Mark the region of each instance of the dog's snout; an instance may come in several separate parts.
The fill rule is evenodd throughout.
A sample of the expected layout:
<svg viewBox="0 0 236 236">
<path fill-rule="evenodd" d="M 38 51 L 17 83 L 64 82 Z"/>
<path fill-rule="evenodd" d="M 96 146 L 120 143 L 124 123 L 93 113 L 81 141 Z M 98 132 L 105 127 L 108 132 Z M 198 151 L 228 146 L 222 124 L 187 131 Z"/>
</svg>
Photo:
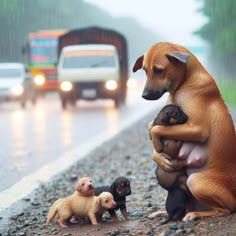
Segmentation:
<svg viewBox="0 0 236 236">
<path fill-rule="evenodd" d="M 114 200 L 112 203 L 112 207 L 115 208 L 117 204 L 116 203 Z"/>
<path fill-rule="evenodd" d="M 163 89 L 162 91 L 157 91 L 149 89 L 144 89 L 143 94 L 142 92 L 142 97 L 147 100 L 156 100 L 160 98 L 160 97 L 167 91 Z"/>
<path fill-rule="evenodd" d="M 88 187 L 89 189 L 93 189 L 94 188 L 93 184 L 89 184 Z"/>
</svg>

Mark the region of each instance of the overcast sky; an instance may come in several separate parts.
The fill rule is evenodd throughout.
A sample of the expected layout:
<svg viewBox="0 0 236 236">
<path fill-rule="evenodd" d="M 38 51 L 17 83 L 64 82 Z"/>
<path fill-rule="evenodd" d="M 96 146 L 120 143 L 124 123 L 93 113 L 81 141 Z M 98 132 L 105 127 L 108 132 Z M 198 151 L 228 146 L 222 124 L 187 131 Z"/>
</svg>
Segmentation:
<svg viewBox="0 0 236 236">
<path fill-rule="evenodd" d="M 149 27 L 164 37 L 164 40 L 180 44 L 187 46 L 191 45 L 191 46 L 204 44 L 202 40 L 195 36 L 192 36 L 192 32 L 200 28 L 208 20 L 200 14 L 198 10 L 202 3 L 201 0 L 147 0 L 143 1 L 133 0 L 85 0 L 88 2 L 95 4 L 105 10 L 109 11 L 110 14 L 114 16 L 131 16 L 135 18 L 147 27 Z"/>
</svg>

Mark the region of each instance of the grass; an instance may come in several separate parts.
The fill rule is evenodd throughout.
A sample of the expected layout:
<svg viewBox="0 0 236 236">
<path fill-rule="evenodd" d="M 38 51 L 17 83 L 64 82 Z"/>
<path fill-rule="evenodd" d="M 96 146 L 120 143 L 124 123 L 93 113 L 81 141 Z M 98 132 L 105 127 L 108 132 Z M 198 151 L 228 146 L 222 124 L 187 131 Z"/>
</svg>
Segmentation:
<svg viewBox="0 0 236 236">
<path fill-rule="evenodd" d="M 221 80 L 217 81 L 217 84 L 219 88 L 223 98 L 226 104 L 234 107 L 235 109 L 236 107 L 236 79 L 234 80 Z"/>
</svg>

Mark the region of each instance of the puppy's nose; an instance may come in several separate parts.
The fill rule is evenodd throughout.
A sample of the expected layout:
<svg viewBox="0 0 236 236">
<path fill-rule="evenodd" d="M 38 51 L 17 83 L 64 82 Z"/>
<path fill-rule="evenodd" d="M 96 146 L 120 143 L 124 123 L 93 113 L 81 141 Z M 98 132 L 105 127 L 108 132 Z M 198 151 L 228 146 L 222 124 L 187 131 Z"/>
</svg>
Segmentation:
<svg viewBox="0 0 236 236">
<path fill-rule="evenodd" d="M 93 184 L 89 184 L 88 187 L 89 189 L 93 189 L 93 187 L 94 189 Z"/>
</svg>

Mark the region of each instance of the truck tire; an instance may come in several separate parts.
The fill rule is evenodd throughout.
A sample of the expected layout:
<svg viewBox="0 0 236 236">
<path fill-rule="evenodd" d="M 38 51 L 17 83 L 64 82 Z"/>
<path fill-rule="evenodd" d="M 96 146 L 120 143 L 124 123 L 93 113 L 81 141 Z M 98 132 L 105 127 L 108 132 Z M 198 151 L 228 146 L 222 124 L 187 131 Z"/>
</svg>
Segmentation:
<svg viewBox="0 0 236 236">
<path fill-rule="evenodd" d="M 114 100 L 115 107 L 118 108 L 120 107 L 121 103 L 121 101 L 119 97 L 116 97 Z"/>
<path fill-rule="evenodd" d="M 67 99 L 65 98 L 61 98 L 61 103 L 63 110 L 65 110 L 67 106 Z"/>
</svg>

